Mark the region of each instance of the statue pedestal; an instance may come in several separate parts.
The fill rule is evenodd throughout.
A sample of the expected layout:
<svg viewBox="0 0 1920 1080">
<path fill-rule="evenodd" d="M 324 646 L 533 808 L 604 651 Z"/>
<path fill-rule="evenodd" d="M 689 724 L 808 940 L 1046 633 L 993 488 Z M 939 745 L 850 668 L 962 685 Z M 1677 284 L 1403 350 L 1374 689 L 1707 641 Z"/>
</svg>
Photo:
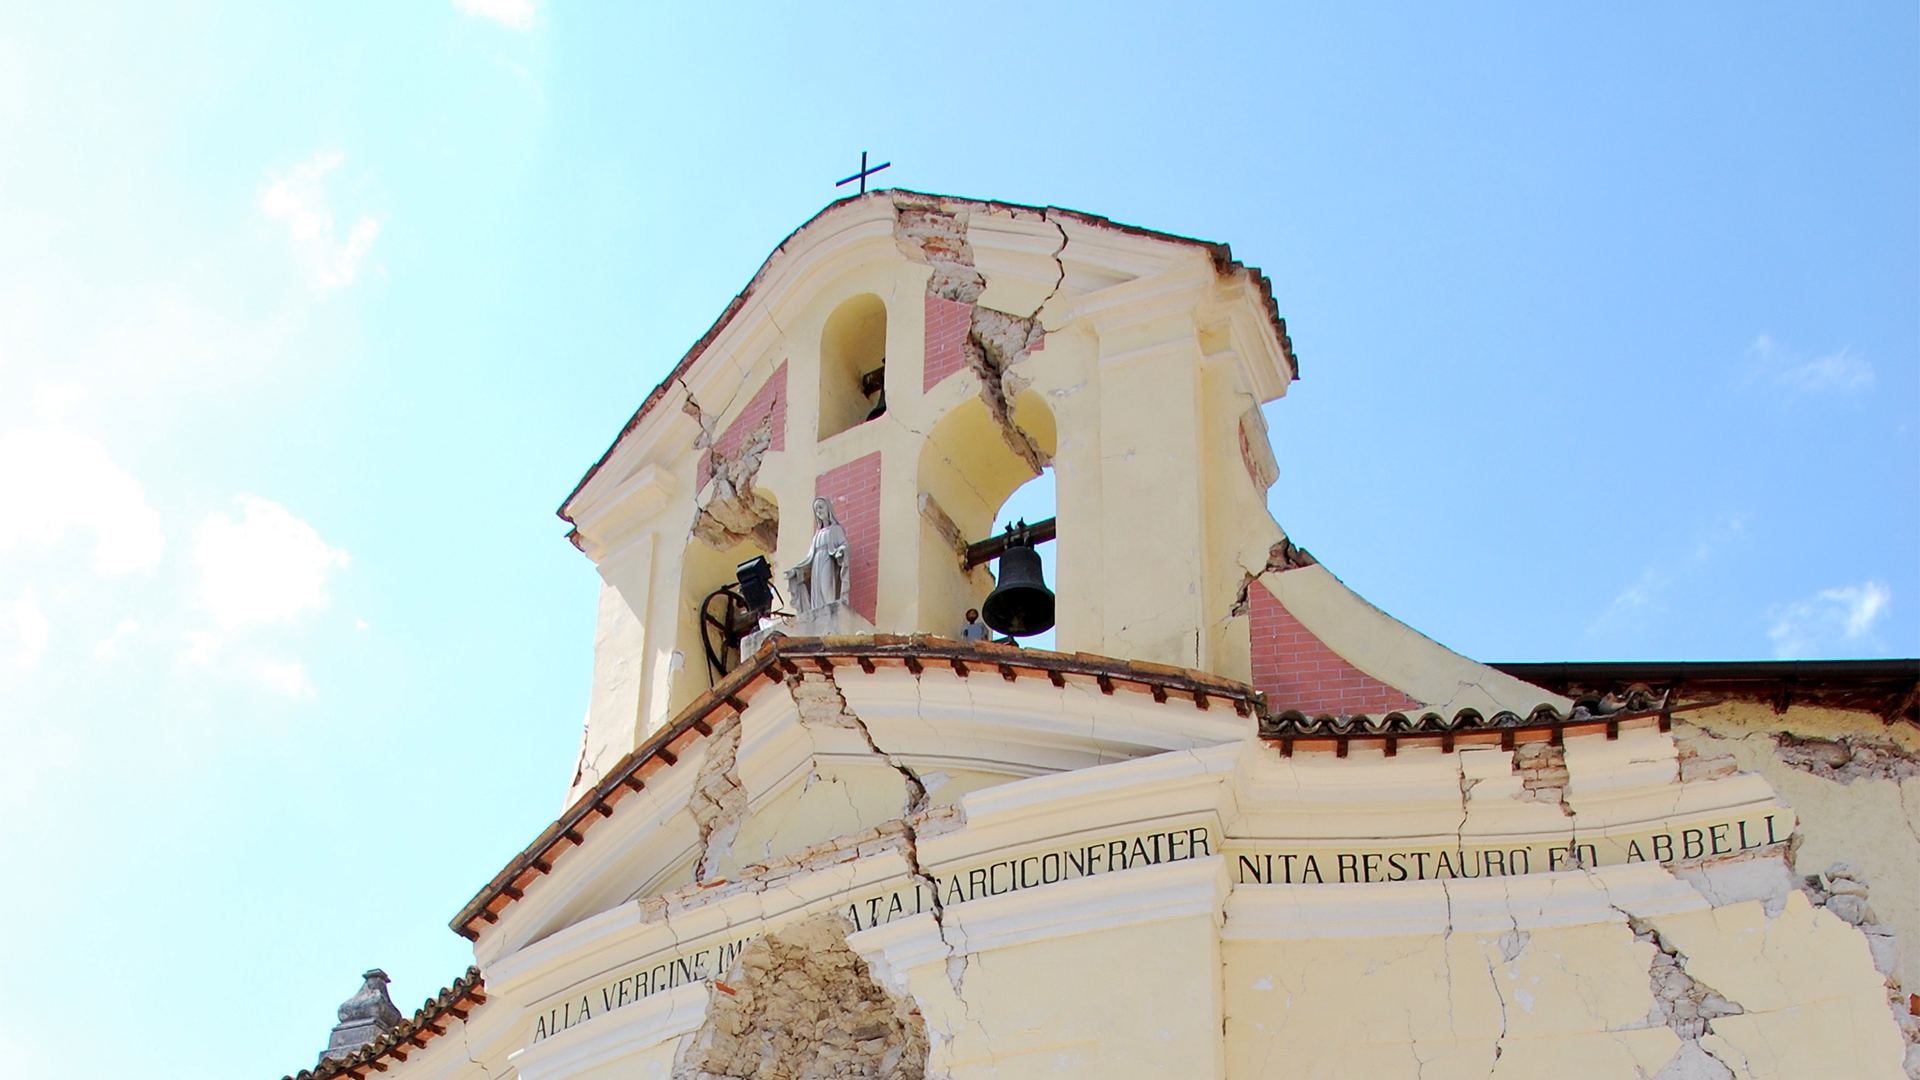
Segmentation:
<svg viewBox="0 0 1920 1080">
<path fill-rule="evenodd" d="M 802 615 L 780 620 L 743 637 L 740 646 L 740 655 L 744 658 L 753 655 L 768 638 L 777 633 L 792 637 L 816 637 L 873 634 L 876 627 L 846 603 L 835 602 Z"/>
</svg>

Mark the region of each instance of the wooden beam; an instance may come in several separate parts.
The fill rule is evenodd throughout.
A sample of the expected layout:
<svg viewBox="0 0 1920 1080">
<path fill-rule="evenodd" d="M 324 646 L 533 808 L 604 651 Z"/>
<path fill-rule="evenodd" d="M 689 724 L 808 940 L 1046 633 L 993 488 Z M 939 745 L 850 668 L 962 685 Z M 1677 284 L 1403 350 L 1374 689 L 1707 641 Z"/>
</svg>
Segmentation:
<svg viewBox="0 0 1920 1080">
<path fill-rule="evenodd" d="M 963 560 L 963 569 L 969 570 L 999 557 L 1007 549 L 1009 535 L 1004 533 L 968 545 Z M 1056 539 L 1056 518 L 1049 518 L 1028 526 L 1024 531 L 1015 530 L 1011 537 L 1029 547 Z"/>
</svg>

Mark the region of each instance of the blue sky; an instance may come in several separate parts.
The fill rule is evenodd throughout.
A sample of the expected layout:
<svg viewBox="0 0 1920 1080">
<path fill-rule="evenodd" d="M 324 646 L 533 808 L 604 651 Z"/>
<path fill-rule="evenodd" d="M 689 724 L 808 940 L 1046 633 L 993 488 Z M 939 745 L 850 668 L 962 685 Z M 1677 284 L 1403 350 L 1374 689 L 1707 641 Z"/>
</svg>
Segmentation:
<svg viewBox="0 0 1920 1080">
<path fill-rule="evenodd" d="M 17 1076 L 275 1077 L 311 1063 L 362 968 L 384 966 L 408 1011 L 469 962 L 445 919 L 558 810 L 586 701 L 596 579 L 551 513 L 635 407 L 786 233 L 820 208 L 865 148 L 900 186 L 1062 206 L 1221 241 L 1272 276 L 1304 376 L 1268 413 L 1282 470 L 1271 504 L 1294 538 L 1384 609 L 1467 654 L 1490 660 L 1765 658 L 1920 654 L 1920 142 L 1914 5 L 1294 6 L 653 7 L 493 0 L 313 4 L 75 3 L 9 6 L 0 19 L 0 852 L 11 869 L 0 912 L 0 1060 Z"/>
</svg>

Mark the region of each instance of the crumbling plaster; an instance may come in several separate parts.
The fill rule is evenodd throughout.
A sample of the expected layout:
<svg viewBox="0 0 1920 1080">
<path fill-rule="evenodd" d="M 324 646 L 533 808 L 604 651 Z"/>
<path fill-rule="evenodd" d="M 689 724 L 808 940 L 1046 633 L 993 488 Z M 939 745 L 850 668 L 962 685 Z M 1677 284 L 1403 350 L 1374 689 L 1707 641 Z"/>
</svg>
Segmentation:
<svg viewBox="0 0 1920 1080">
<path fill-rule="evenodd" d="M 1255 280 L 1242 270 L 1215 266 L 1211 250 L 1035 210 L 903 194 L 851 201 L 810 224 L 771 258 L 740 307 L 567 503 L 578 541 L 625 603 L 637 632 L 604 640 L 595 660 L 598 671 L 637 671 L 638 687 L 610 680 L 591 705 L 579 776 L 626 751 L 707 685 L 694 594 L 724 582 L 689 581 L 688 545 L 771 538 L 769 513 L 789 518 L 778 532 L 774 561 L 784 568 L 807 546 L 815 476 L 871 452 L 882 453 L 878 627 L 890 631 L 957 632 L 964 598 L 921 587 L 923 533 L 918 449 L 941 418 L 966 401 L 984 402 L 1006 444 L 1030 472 L 1051 463 L 1058 476 L 1061 541 L 1059 642 L 1066 648 L 1208 668 L 1236 678 L 1247 676 L 1245 629 L 1230 610 L 1247 575 L 1258 570 L 1280 533 L 1264 509 L 1264 490 L 1246 470 L 1238 440 L 1246 414 L 1284 391 L 1290 371 Z M 887 414 L 822 440 L 814 439 L 821 327 L 841 301 L 868 292 L 886 303 Z M 966 368 L 930 388 L 921 386 L 928 292 L 973 306 Z M 738 439 L 703 485 L 699 467 L 773 373 L 787 364 L 785 449 L 763 437 Z M 1161 565 L 1157 575 L 1112 574 L 1109 567 Z"/>
<path fill-rule="evenodd" d="M 1920 829 L 1920 775 L 1899 776 L 1896 769 L 1868 769 L 1858 777 L 1824 775 L 1790 762 L 1798 755 L 1781 745 L 1782 738 L 1850 743 L 1859 747 L 1883 746 L 1909 754 L 1920 753 L 1920 730 L 1906 723 L 1887 724 L 1870 714 L 1794 706 L 1782 714 L 1761 703 L 1733 702 L 1689 714 L 1675 725 L 1676 740 L 1705 754 L 1730 755 L 1741 770 L 1762 776 L 1794 810 L 1799 822 L 1795 836 L 1794 866 L 1801 875 L 1818 873 L 1835 861 L 1858 865 L 1873 885 L 1873 907 L 1880 923 L 1892 927 L 1901 942 L 1902 962 L 1896 974 L 1918 991 L 1920 986 Z"/>
<path fill-rule="evenodd" d="M 929 1076 L 1088 1075 L 1594 1077 L 1787 1077 L 1825 1062 L 1832 1075 L 1898 1078 L 1903 1045 L 1867 935 L 1843 918 L 1864 884 L 1837 867 L 1810 896 L 1785 869 L 1785 841 L 1718 858 L 1620 862 L 1609 840 L 1770 812 L 1789 830 L 1793 819 L 1762 775 L 1731 769 L 1725 742 L 1641 724 L 1504 750 L 1494 746 L 1282 756 L 1229 712 L 1070 682 L 849 667 L 760 688 L 735 729 L 726 724 L 647 788 L 659 802 L 636 835 L 619 810 L 594 842 L 629 851 L 596 875 L 673 863 L 713 867 L 701 881 L 663 877 L 642 893 L 494 960 L 488 985 L 523 1016 L 546 1015 L 647 966 L 831 916 L 851 921 L 836 932 L 885 994 L 860 998 L 924 1022 Z M 590 1076 L 695 1066 L 725 1021 L 712 1005 L 729 994 L 706 983 L 598 1018 L 512 1051 L 528 1078 L 574 1076 L 552 1062 L 592 1062 Z M 1210 830 L 1206 855 L 869 919 L 861 898 L 937 882 L 994 859 L 1171 826 Z M 1330 872 L 1340 851 L 1379 846 L 1460 848 L 1592 841 L 1603 866 L 1396 882 L 1259 883 L 1236 873 L 1235 851 L 1319 850 Z M 962 761 L 996 779 L 937 806 L 926 777 Z M 688 839 L 659 844 L 661 820 L 677 798 Z M 534 886 L 505 922 L 552 884 L 580 889 L 564 870 Z M 745 853 L 753 829 L 787 838 Z M 851 795 L 844 776 L 859 772 L 868 795 Z M 727 852 L 724 824 L 741 822 Z"/>
<path fill-rule="evenodd" d="M 841 1075 L 1052 1076 L 1658 1077 L 1899 1076 L 1908 1046 L 1889 1006 L 1889 941 L 1912 938 L 1916 843 L 1906 729 L 1871 730 L 1859 716 L 1706 709 L 1664 734 L 1650 718 L 1552 743 L 1421 745 L 1288 754 L 1253 737 L 1253 719 L 1122 688 L 932 667 L 790 673 L 627 796 L 475 943 L 492 998 L 484 1038 L 423 1056 L 396 1076 L 525 1077 L 810 1075 L 809 1043 L 832 1045 L 828 1071 Z M 608 587 L 577 787 L 706 686 L 686 601 L 702 506 L 723 544 L 755 532 L 769 507 L 801 514 L 822 471 L 877 452 L 883 457 L 879 625 L 883 631 L 951 629 L 952 595 L 920 588 L 929 542 L 949 569 L 956 542 L 924 502 L 919 457 L 942 418 L 976 408 L 1023 474 L 1049 462 L 1059 475 L 1061 645 L 1247 677 L 1244 590 L 1264 587 L 1339 654 L 1438 711 L 1518 712 L 1572 704 L 1455 655 L 1370 607 L 1289 544 L 1263 508 L 1266 468 L 1239 445 L 1249 410 L 1279 394 L 1282 364 L 1244 272 L 1223 272 L 1208 252 L 1034 211 L 931 197 L 873 197 L 844 204 L 782 246 L 729 322 L 568 504 Z M 820 328 L 841 301 L 866 292 L 887 304 L 887 414 L 816 441 Z M 786 449 L 752 437 L 701 486 L 696 463 L 781 364 L 790 366 Z M 966 364 L 934 381 L 921 369 L 929 297 L 967 306 Z M 1127 851 L 1153 834 L 1152 856 L 1057 881 L 1073 853 Z M 773 543 L 784 566 L 811 536 L 790 524 Z M 1899 752 L 1857 753 L 1882 733 Z"/>
</svg>

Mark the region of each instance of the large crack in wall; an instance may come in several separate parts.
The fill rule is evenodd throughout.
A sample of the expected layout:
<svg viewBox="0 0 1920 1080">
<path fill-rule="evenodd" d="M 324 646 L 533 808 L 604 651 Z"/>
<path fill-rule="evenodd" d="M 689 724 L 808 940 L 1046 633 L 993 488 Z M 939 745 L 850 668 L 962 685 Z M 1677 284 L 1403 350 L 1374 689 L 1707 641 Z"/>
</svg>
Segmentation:
<svg viewBox="0 0 1920 1080">
<path fill-rule="evenodd" d="M 1904 1066 L 1909 1077 L 1920 1077 L 1920 1015 L 1916 1015 L 1916 1006 L 1920 1001 L 1908 993 L 1898 973 L 1901 961 L 1900 942 L 1893 928 L 1882 923 L 1870 904 L 1870 887 L 1865 875 L 1853 864 L 1842 861 L 1829 865 L 1824 872 L 1805 876 L 1802 890 L 1816 907 L 1822 907 L 1865 935 L 1876 971 L 1885 976 L 1889 1007 L 1905 1042 Z"/>
<path fill-rule="evenodd" d="M 979 299 L 986 289 L 986 280 L 976 267 L 967 234 L 968 209 L 948 209 L 940 200 L 901 194 L 895 195 L 895 240 L 905 254 L 932 267 L 926 295 L 971 306 L 969 333 L 963 347 L 964 360 L 980 382 L 980 397 L 1008 447 L 1025 461 L 1037 476 L 1052 459 L 1014 419 L 1013 403 L 1029 383 L 1010 370 L 1045 338 L 1037 310 L 1026 317 L 980 306 Z M 1061 248 L 1054 253 L 1057 261 L 1067 242 L 1062 230 Z"/>
<path fill-rule="evenodd" d="M 713 478 L 701 494 L 691 534 L 716 551 L 728 551 L 749 539 L 762 551 L 773 552 L 778 544 L 778 507 L 755 490 L 754 484 L 773 437 L 771 418 L 764 418 L 743 436 L 738 450 L 726 455 L 717 450 L 715 430 L 717 417 L 704 413 L 690 395 L 684 409 L 701 424 L 701 434 L 696 437 L 696 447 L 709 456 Z"/>
<path fill-rule="evenodd" d="M 673 1069 L 673 1080 L 717 1080 L 721 1078 L 768 1080 L 923 1080 L 930 1048 L 925 1022 L 910 1000 L 890 994 L 871 974 L 865 961 L 845 944 L 854 927 L 838 914 L 813 917 L 750 942 L 734 965 L 711 986 L 708 1016 Z"/>
<path fill-rule="evenodd" d="M 1692 977 L 1686 969 L 1686 958 L 1648 922 L 1629 918 L 1635 940 L 1653 945 L 1655 951 L 1648 971 L 1653 1000 L 1649 1015 L 1635 1027 L 1667 1026 L 1682 1040 L 1682 1046 L 1656 1076 L 1654 1080 L 1732 1080 L 1735 1072 L 1701 1043 L 1702 1037 L 1712 1033 L 1712 1021 L 1718 1017 L 1744 1014 L 1744 1009 L 1713 988 Z"/>
<path fill-rule="evenodd" d="M 693 873 L 695 882 L 705 881 L 717 872 L 720 862 L 731 850 L 733 840 L 747 815 L 749 802 L 737 772 L 737 752 L 740 735 L 739 717 L 734 715 L 714 727 L 687 807 L 695 819 L 701 841 L 701 858 Z"/>
<path fill-rule="evenodd" d="M 1229 617 L 1247 616 L 1250 611 L 1249 591 L 1254 581 L 1269 572 L 1281 572 L 1313 565 L 1318 562 L 1308 551 L 1293 544 L 1290 539 L 1284 537 L 1270 546 L 1267 562 L 1259 572 L 1244 574 L 1236 599 L 1229 611 Z"/>
</svg>

